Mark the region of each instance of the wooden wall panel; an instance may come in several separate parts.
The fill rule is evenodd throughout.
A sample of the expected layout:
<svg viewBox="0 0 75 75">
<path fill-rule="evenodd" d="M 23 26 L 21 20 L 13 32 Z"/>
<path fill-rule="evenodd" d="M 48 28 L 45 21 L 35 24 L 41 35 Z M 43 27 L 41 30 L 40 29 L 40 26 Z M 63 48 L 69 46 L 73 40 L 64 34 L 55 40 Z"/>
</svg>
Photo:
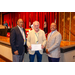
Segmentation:
<svg viewBox="0 0 75 75">
<path fill-rule="evenodd" d="M 59 29 L 61 30 L 59 30 L 62 36 L 62 40 L 69 41 L 75 41 L 75 12 L 60 12 L 59 19 Z"/>
<path fill-rule="evenodd" d="M 71 15 L 71 41 L 75 41 L 75 12 L 72 12 Z"/>
<path fill-rule="evenodd" d="M 65 12 L 65 40 L 69 41 L 69 34 L 70 30 L 69 32 L 70 20 L 70 12 Z"/>
<path fill-rule="evenodd" d="M 64 24 L 64 12 L 60 12 L 60 32 L 62 36 L 62 40 L 63 38 L 63 32 L 64 28 L 63 30 Z"/>
<path fill-rule="evenodd" d="M 2 25 L 2 13 L 0 11 L 0 25 Z"/>
</svg>

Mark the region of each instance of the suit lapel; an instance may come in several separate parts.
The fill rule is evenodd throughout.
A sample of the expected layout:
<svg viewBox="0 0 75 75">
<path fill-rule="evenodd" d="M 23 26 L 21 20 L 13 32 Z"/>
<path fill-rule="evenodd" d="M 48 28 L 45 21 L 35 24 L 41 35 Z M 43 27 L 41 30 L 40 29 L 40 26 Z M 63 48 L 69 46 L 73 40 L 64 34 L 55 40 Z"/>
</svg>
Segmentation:
<svg viewBox="0 0 75 75">
<path fill-rule="evenodd" d="M 47 39 L 48 42 L 48 39 L 51 34 L 52 33 L 49 33 Z"/>
<path fill-rule="evenodd" d="M 52 37 L 57 33 L 57 29 L 51 36 Z"/>
<path fill-rule="evenodd" d="M 26 33 L 24 27 L 23 29 L 25 36 L 25 40 L 26 38 Z"/>
<path fill-rule="evenodd" d="M 23 37 L 18 27 L 17 26 L 17 31 L 20 35 L 23 40 Z"/>
<path fill-rule="evenodd" d="M 51 36 L 50 35 L 52 33 L 49 33 L 47 40 L 48 42 L 52 37 L 53 39 L 53 37 L 57 32 L 56 30 Z M 50 36 L 50 38 L 48 37 Z M 48 40 L 48 38 L 49 38 L 49 39 Z"/>
</svg>

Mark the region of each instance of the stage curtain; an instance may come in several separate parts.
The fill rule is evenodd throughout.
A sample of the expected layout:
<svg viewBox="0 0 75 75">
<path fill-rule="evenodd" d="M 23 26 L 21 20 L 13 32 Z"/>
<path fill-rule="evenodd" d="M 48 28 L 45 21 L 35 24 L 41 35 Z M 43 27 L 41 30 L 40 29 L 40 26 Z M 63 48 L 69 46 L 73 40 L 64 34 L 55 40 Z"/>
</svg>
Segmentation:
<svg viewBox="0 0 75 75">
<path fill-rule="evenodd" d="M 23 12 L 20 12 L 20 18 L 23 18 Z"/>
<path fill-rule="evenodd" d="M 29 28 L 29 12 L 26 12 L 26 28 Z"/>
<path fill-rule="evenodd" d="M 43 14 L 43 12 L 41 12 L 41 18 L 40 23 L 42 31 L 43 29 L 43 25 L 44 27 L 43 22 L 43 18 L 42 20 Z"/>
<path fill-rule="evenodd" d="M 50 13 L 48 11 L 47 15 L 48 13 L 47 22 L 48 34 L 50 31 Z"/>
<path fill-rule="evenodd" d="M 23 28 L 25 28 L 26 25 L 25 21 L 26 23 L 25 19 L 26 15 L 25 17 L 25 12 L 21 13 L 23 14 L 23 18 L 22 18 L 24 22 Z"/>
<path fill-rule="evenodd" d="M 24 28 L 29 28 L 29 21 L 31 22 L 31 24 L 33 24 L 33 22 L 36 20 L 36 21 L 39 21 L 40 22 L 40 28 L 43 30 L 44 29 L 44 22 L 46 20 L 46 23 L 47 23 L 48 34 L 50 32 L 50 26 L 52 22 L 55 22 L 55 17 L 56 17 L 57 28 L 59 24 L 59 13 L 58 12 L 10 12 L 10 13 L 7 13 L 7 14 L 5 13 L 5 14 L 3 13 L 4 16 L 3 17 L 4 18 L 4 22 L 6 20 L 8 24 L 8 27 L 10 25 L 10 28 L 12 28 L 12 23 L 13 23 L 13 27 L 15 27 L 17 24 L 16 25 L 17 21 L 19 18 L 22 18 L 24 22 L 24 25 L 23 26 Z M 55 13 L 57 14 L 55 15 Z M 10 23 L 10 24 L 9 24 Z"/>
<path fill-rule="evenodd" d="M 52 14 L 52 12 L 50 12 L 50 25 L 51 25 L 53 17 Z M 50 29 L 48 29 L 48 34 L 50 31 Z M 49 25 L 49 27 L 50 27 L 50 26 Z"/>
<path fill-rule="evenodd" d="M 43 12 L 43 18 L 42 16 L 43 24 L 42 22 L 43 28 L 44 30 L 44 26 L 45 16 L 45 12 Z"/>
<path fill-rule="evenodd" d="M 53 23 L 55 20 L 55 12 L 52 12 L 53 18 Z"/>
<path fill-rule="evenodd" d="M 33 23 L 35 20 L 36 14 L 37 13 L 33 12 Z"/>
<path fill-rule="evenodd" d="M 16 11 L 14 15 L 15 15 L 15 26 L 17 26 L 18 15 Z"/>
<path fill-rule="evenodd" d="M 7 22 L 9 27 L 9 14 L 5 14 L 7 15 L 4 15 L 4 24 L 5 22 L 6 20 Z"/>
<path fill-rule="evenodd" d="M 33 24 L 33 14 L 35 13 L 31 12 L 31 24 Z"/>
<path fill-rule="evenodd" d="M 11 14 L 10 12 L 9 17 L 10 28 L 12 28 L 12 20 L 11 17 L 12 19 Z"/>
<path fill-rule="evenodd" d="M 15 27 L 15 14 L 16 13 L 12 12 L 12 19 L 13 27 Z"/>
<path fill-rule="evenodd" d="M 20 12 L 17 12 L 18 16 L 18 20 L 20 17 Z"/>
<path fill-rule="evenodd" d="M 38 12 L 34 13 L 36 14 L 35 20 L 38 21 Z"/>
</svg>

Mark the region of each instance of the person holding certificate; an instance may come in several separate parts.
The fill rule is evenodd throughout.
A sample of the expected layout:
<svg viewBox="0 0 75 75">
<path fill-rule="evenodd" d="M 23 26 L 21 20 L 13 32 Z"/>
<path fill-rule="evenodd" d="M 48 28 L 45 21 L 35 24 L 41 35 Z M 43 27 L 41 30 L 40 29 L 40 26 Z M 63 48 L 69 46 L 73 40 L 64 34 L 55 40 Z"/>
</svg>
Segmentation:
<svg viewBox="0 0 75 75">
<path fill-rule="evenodd" d="M 45 47 L 46 43 L 46 39 L 45 34 L 43 30 L 39 29 L 39 25 L 40 26 L 38 21 L 34 21 L 33 24 L 34 29 L 29 32 L 28 34 L 27 41 L 27 45 L 29 49 L 29 56 L 30 62 L 34 62 L 35 55 L 37 55 L 37 62 L 41 62 L 42 60 L 43 48 Z"/>
</svg>

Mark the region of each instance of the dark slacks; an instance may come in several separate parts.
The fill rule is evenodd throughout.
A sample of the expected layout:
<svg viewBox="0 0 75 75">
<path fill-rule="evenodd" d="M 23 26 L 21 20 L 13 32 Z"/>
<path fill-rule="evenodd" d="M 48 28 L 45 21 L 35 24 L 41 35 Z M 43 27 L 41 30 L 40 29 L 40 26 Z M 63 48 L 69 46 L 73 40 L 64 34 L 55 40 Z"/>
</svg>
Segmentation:
<svg viewBox="0 0 75 75">
<path fill-rule="evenodd" d="M 26 47 L 23 47 L 23 51 L 22 55 L 13 55 L 13 62 L 22 62 L 24 58 L 25 48 Z"/>
<path fill-rule="evenodd" d="M 51 62 L 59 62 L 60 58 L 53 58 L 48 56 L 48 61 Z"/>
</svg>

